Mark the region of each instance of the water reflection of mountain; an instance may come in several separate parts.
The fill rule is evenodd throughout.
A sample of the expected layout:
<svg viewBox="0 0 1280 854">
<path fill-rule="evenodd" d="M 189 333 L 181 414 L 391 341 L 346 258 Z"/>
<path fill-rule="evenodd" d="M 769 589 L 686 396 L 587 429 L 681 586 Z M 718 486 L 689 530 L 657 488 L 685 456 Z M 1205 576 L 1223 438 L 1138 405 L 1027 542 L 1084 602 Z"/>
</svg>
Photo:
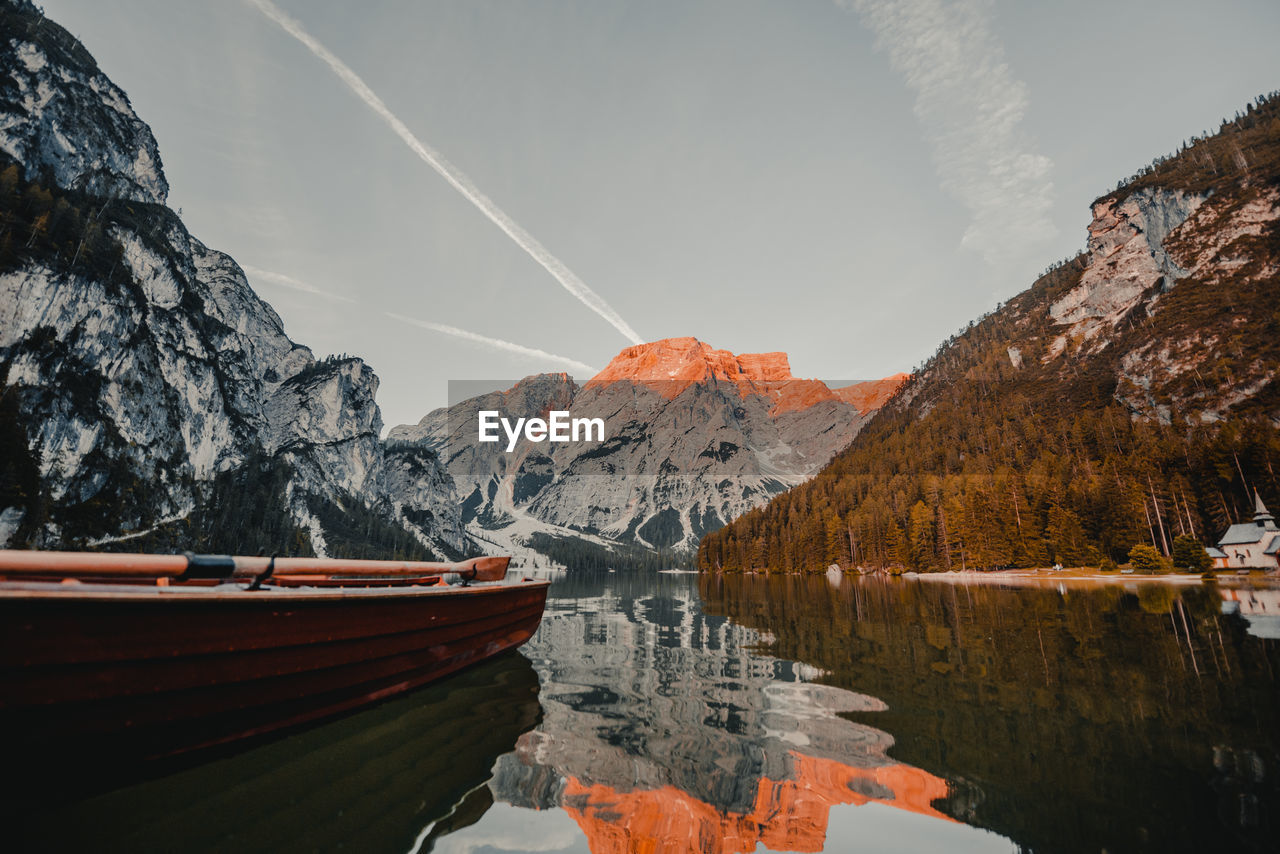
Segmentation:
<svg viewBox="0 0 1280 854">
<path fill-rule="evenodd" d="M 841 712 L 877 712 L 886 708 L 877 698 L 807 681 L 816 670 L 755 652 L 762 638 L 756 631 L 702 612 L 693 579 L 617 576 L 567 579 L 555 588 L 539 632 L 523 649 L 542 677 L 543 723 L 520 739 L 516 752 L 499 758 L 491 784 L 496 798 L 518 806 L 541 809 L 560 806 L 586 831 L 593 853 L 634 850 L 649 843 L 686 844 L 707 851 L 753 851 L 760 842 L 777 850 L 820 850 L 831 806 L 875 801 L 944 819 L 932 802 L 949 794 L 946 781 L 888 758 L 893 741 L 883 730 L 841 717 Z"/>
<path fill-rule="evenodd" d="M 386 704 L 164 777 L 81 801 L 25 810 L 6 819 L 6 844 L 14 851 L 113 851 L 250 852 L 317 851 L 400 852 L 429 849 L 429 838 L 476 821 L 492 803 L 485 784 L 497 756 L 513 749 L 517 738 L 539 722 L 538 677 L 523 657 L 511 653 Z M 36 795 L 48 805 L 56 793 L 42 791 Z"/>
<path fill-rule="evenodd" d="M 1221 597 L 1211 589 L 1142 585 L 1066 591 L 868 580 L 831 590 L 825 579 L 728 576 L 701 581 L 704 608 L 771 635 L 767 652 L 822 667 L 825 683 L 878 696 L 890 707 L 870 720 L 894 735 L 893 758 L 966 785 L 965 795 L 937 804 L 956 818 L 997 831 L 1033 851 L 1274 851 L 1280 831 L 1280 642 L 1250 635 L 1244 619 L 1221 613 Z"/>
<path fill-rule="evenodd" d="M 735 854 L 755 851 L 760 843 L 774 851 L 822 851 L 826 841 L 829 812 L 834 805 L 880 802 L 938 819 L 951 820 L 933 808 L 930 802 L 947 796 L 947 782 L 913 767 L 897 764 L 863 768 L 793 752 L 787 780 L 759 779 L 755 799 L 747 812 L 718 809 L 673 786 L 620 791 L 603 784 L 588 785 L 569 777 L 560 804 L 586 833 L 593 854 L 617 854 L 658 849 L 699 851 L 708 854 Z"/>
</svg>

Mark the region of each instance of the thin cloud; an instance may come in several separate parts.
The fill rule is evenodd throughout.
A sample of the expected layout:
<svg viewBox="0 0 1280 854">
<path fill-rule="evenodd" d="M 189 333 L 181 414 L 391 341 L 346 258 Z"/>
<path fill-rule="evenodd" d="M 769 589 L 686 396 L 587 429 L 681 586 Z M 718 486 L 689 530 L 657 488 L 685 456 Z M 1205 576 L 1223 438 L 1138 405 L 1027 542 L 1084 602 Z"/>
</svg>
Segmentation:
<svg viewBox="0 0 1280 854">
<path fill-rule="evenodd" d="M 422 320 L 391 312 L 383 312 L 386 316 L 405 323 L 434 331 L 504 352 L 518 355 L 542 361 L 560 364 L 581 375 L 594 376 L 599 370 L 580 361 L 550 353 L 546 351 L 483 335 L 448 325 Z M 241 264 L 243 271 L 255 280 L 269 283 L 330 300 L 355 303 L 354 299 L 326 291 L 288 275 L 255 267 L 251 265 Z"/>
<path fill-rule="evenodd" d="M 299 22 L 285 13 L 269 0 L 247 0 L 329 66 L 336 75 L 399 136 L 406 145 L 545 269 L 572 295 L 613 326 L 634 344 L 643 343 L 643 339 L 617 313 L 613 308 L 475 186 L 468 177 L 436 151 L 419 140 L 354 71 L 308 33 Z"/>
<path fill-rule="evenodd" d="M 926 131 L 942 186 L 972 213 L 961 245 L 981 252 L 988 264 L 1001 265 L 1024 257 L 1057 232 L 1049 217 L 1053 199 L 1052 160 L 1036 152 L 1021 125 L 1029 103 L 1028 89 L 1005 64 L 1003 47 L 991 28 L 991 2 L 982 0 L 836 0 L 841 6 L 854 9 L 877 37 L 877 46 L 887 51 L 891 66 L 903 76 L 916 97 L 914 112 Z"/>
<path fill-rule="evenodd" d="M 568 368 L 581 376 L 594 376 L 599 370 L 579 361 L 550 353 L 546 351 L 483 335 L 447 325 L 418 319 L 391 312 L 385 312 L 386 316 L 398 321 L 451 336 L 504 352 L 531 358 L 535 360 L 555 362 Z"/>
<path fill-rule="evenodd" d="M 314 295 L 329 300 L 351 303 L 356 302 L 352 298 L 326 291 L 285 274 L 266 270 L 242 263 L 240 268 L 249 276 L 255 279 L 298 291 Z"/>
</svg>

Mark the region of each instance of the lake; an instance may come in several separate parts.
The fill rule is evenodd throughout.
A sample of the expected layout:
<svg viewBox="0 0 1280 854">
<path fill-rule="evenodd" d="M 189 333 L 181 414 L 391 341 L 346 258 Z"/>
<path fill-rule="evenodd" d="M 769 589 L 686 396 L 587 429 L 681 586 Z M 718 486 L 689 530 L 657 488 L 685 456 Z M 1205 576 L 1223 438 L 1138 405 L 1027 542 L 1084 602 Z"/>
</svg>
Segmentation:
<svg viewBox="0 0 1280 854">
<path fill-rule="evenodd" d="M 57 792 L 36 795 L 5 820 L 20 849 L 118 851 L 596 852 L 655 851 L 1275 851 L 1280 849 L 1280 593 L 1128 581 L 1125 585 L 1020 587 L 877 578 L 579 574 L 555 582 L 540 631 L 522 650 L 366 711 L 121 788 L 64 802 Z"/>
</svg>

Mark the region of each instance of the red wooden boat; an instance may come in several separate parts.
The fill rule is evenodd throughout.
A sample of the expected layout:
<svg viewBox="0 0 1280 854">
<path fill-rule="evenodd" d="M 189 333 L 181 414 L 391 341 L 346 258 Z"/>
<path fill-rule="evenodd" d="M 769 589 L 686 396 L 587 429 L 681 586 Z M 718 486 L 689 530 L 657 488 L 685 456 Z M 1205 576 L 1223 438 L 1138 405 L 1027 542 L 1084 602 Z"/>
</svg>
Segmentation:
<svg viewBox="0 0 1280 854">
<path fill-rule="evenodd" d="M 35 740 L 35 749 L 72 744 L 134 756 L 167 755 L 306 722 L 398 694 L 522 644 L 537 630 L 545 603 L 548 581 L 504 581 L 509 558 L 483 557 L 455 563 L 172 555 L 89 554 L 0 550 L 0 722 Z"/>
</svg>

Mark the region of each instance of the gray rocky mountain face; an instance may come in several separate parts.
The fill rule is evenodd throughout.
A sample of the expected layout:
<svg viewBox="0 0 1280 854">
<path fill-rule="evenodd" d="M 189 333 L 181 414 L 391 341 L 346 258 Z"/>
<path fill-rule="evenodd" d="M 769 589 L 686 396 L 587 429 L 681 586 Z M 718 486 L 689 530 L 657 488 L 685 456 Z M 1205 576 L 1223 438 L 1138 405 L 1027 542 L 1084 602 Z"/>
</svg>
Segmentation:
<svg viewBox="0 0 1280 854">
<path fill-rule="evenodd" d="M 45 17 L 30 2 L 9 0 L 0 7 L 0 21 L 3 25 L 5 74 L 0 90 L 3 119 L 0 125 L 0 149 L 23 167 L 29 177 L 40 175 L 50 178 L 55 185 L 96 196 L 159 204 L 166 203 L 168 190 L 158 148 L 149 128 L 135 115 L 126 94 L 100 72 L 92 56 L 74 37 Z"/>
<path fill-rule="evenodd" d="M 237 263 L 194 238 L 165 203 L 168 189 L 153 133 L 75 39 L 26 2 L 0 5 L 0 189 L 4 230 L 0 237 L 0 497 L 0 546 L 73 547 L 114 543 L 336 553 L 443 555 L 469 551 L 452 480 L 429 448 L 383 448 L 376 376 L 359 358 L 321 359 L 288 338 L 277 313 L 254 293 Z M 207 527 L 215 518 L 231 528 L 211 543 Z"/>
<path fill-rule="evenodd" d="M 581 388 L 563 373 L 527 377 L 506 391 L 480 395 L 431 412 L 417 424 L 392 428 L 390 438 L 439 453 L 457 483 L 469 527 L 480 537 L 515 547 L 528 543 L 532 535 L 570 535 L 661 549 L 690 549 L 703 535 L 809 477 L 852 440 L 874 410 L 861 410 L 820 383 L 791 378 L 784 354 L 768 354 L 772 373 L 748 376 L 758 358 L 715 351 L 693 339 L 670 339 L 624 350 L 609 368 Z M 552 410 L 568 411 L 570 419 L 600 419 L 604 438 L 556 443 L 521 437 L 509 451 L 507 433 L 498 429 L 499 442 L 479 442 L 479 413 L 496 411 L 513 424 L 517 418 L 546 418 Z M 645 365 L 640 376 L 633 372 L 637 361 Z"/>
</svg>

